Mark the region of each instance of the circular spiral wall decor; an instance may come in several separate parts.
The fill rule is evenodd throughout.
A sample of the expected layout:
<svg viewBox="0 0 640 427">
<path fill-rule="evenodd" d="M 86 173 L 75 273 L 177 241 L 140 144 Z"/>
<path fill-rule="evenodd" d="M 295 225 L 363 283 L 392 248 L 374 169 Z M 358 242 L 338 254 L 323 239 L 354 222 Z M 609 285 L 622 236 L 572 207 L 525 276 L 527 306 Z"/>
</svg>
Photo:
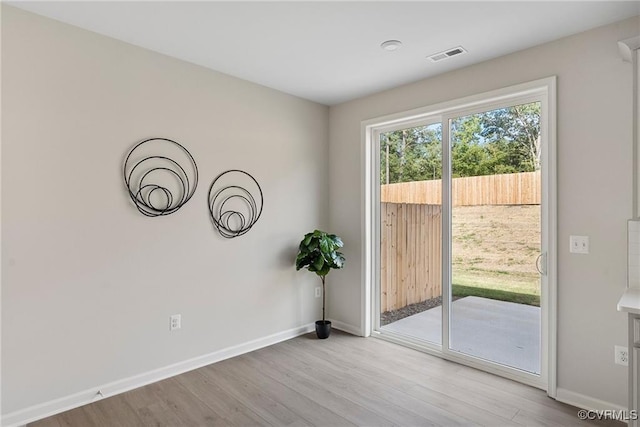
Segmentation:
<svg viewBox="0 0 640 427">
<path fill-rule="evenodd" d="M 177 142 L 166 138 L 150 138 L 140 142 L 131 149 L 126 157 L 123 167 L 123 177 L 130 197 L 140 213 L 149 217 L 165 216 L 174 213 L 187 203 L 194 194 L 198 183 L 198 170 L 194 159 L 187 149 Z"/>
<path fill-rule="evenodd" d="M 223 172 L 214 179 L 209 189 L 208 202 L 210 215 L 214 225 L 222 236 L 226 238 L 234 238 L 245 234 L 253 227 L 260 217 L 263 209 L 263 192 L 256 179 L 245 171 L 234 169 Z"/>
</svg>

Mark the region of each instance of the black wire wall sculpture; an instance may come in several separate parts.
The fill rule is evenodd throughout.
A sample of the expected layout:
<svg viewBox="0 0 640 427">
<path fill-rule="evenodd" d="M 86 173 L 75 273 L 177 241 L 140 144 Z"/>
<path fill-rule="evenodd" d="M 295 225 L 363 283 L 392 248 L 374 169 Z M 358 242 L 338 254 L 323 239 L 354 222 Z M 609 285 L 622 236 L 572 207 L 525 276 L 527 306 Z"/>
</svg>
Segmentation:
<svg viewBox="0 0 640 427">
<path fill-rule="evenodd" d="M 254 177 L 245 171 L 233 169 L 224 172 L 216 177 L 209 188 L 208 201 L 210 216 L 219 233 L 226 238 L 234 238 L 245 234 L 253 227 L 260 217 L 263 209 L 263 191 Z"/>
<path fill-rule="evenodd" d="M 141 214 L 150 217 L 155 217 L 168 215 L 177 211 L 189 201 L 194 194 L 198 183 L 198 170 L 194 159 L 187 149 L 176 141 L 164 138 L 150 138 L 139 143 L 130 150 L 124 162 L 123 171 L 124 181 L 131 199 Z"/>
</svg>

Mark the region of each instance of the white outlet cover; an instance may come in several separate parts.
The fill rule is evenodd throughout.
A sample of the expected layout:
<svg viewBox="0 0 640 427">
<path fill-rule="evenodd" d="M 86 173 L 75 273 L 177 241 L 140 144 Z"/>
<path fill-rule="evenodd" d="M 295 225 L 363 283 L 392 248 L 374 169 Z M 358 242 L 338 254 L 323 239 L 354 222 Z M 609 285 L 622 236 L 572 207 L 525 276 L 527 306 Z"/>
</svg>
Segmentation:
<svg viewBox="0 0 640 427">
<path fill-rule="evenodd" d="M 628 366 L 629 356 L 628 348 L 623 346 L 616 346 L 618 345 L 614 346 L 615 358 L 614 360 L 616 364 L 624 366 Z"/>
<path fill-rule="evenodd" d="M 584 236 L 570 235 L 570 253 L 583 254 L 589 254 L 589 236 Z"/>
<path fill-rule="evenodd" d="M 170 331 L 176 330 L 181 328 L 181 314 L 176 314 L 178 315 L 174 315 L 170 316 Z"/>
</svg>

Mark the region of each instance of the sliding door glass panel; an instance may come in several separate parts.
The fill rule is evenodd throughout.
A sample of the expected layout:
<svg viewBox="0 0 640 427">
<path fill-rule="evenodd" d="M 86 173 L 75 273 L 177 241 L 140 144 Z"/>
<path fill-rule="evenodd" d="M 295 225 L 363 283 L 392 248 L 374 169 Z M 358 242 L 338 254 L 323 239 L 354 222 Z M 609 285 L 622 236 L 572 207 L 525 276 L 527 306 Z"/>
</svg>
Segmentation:
<svg viewBox="0 0 640 427">
<path fill-rule="evenodd" d="M 451 227 L 452 231 L 451 258 L 450 349 L 465 354 L 539 375 L 541 369 L 541 350 L 540 276 L 536 267 L 541 248 L 540 115 L 540 103 L 530 103 L 454 118 L 450 123 L 451 159 Z"/>
<path fill-rule="evenodd" d="M 393 332 L 437 344 L 442 343 L 442 137 L 442 123 L 437 123 L 381 133 L 379 142 L 380 162 L 380 295 L 379 316 L 381 330 Z"/>
</svg>

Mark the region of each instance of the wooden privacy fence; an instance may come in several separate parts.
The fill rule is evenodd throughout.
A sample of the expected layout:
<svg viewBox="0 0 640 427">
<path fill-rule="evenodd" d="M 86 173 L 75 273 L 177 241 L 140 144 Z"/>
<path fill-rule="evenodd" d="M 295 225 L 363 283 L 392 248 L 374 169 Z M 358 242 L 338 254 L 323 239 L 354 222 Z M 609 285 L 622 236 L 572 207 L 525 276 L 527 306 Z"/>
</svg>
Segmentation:
<svg viewBox="0 0 640 427">
<path fill-rule="evenodd" d="M 452 179 L 452 192 L 451 196 L 453 206 L 492 205 L 533 205 L 540 204 L 541 196 L 540 171 L 519 173 L 458 178 Z M 440 205 L 442 198 L 442 180 L 431 180 L 381 185 L 381 202 L 404 203 L 435 205 Z"/>
<path fill-rule="evenodd" d="M 413 303 L 421 302 L 442 295 L 441 253 L 441 206 L 424 204 L 390 203 L 381 203 L 381 312 L 399 309 Z"/>
</svg>

